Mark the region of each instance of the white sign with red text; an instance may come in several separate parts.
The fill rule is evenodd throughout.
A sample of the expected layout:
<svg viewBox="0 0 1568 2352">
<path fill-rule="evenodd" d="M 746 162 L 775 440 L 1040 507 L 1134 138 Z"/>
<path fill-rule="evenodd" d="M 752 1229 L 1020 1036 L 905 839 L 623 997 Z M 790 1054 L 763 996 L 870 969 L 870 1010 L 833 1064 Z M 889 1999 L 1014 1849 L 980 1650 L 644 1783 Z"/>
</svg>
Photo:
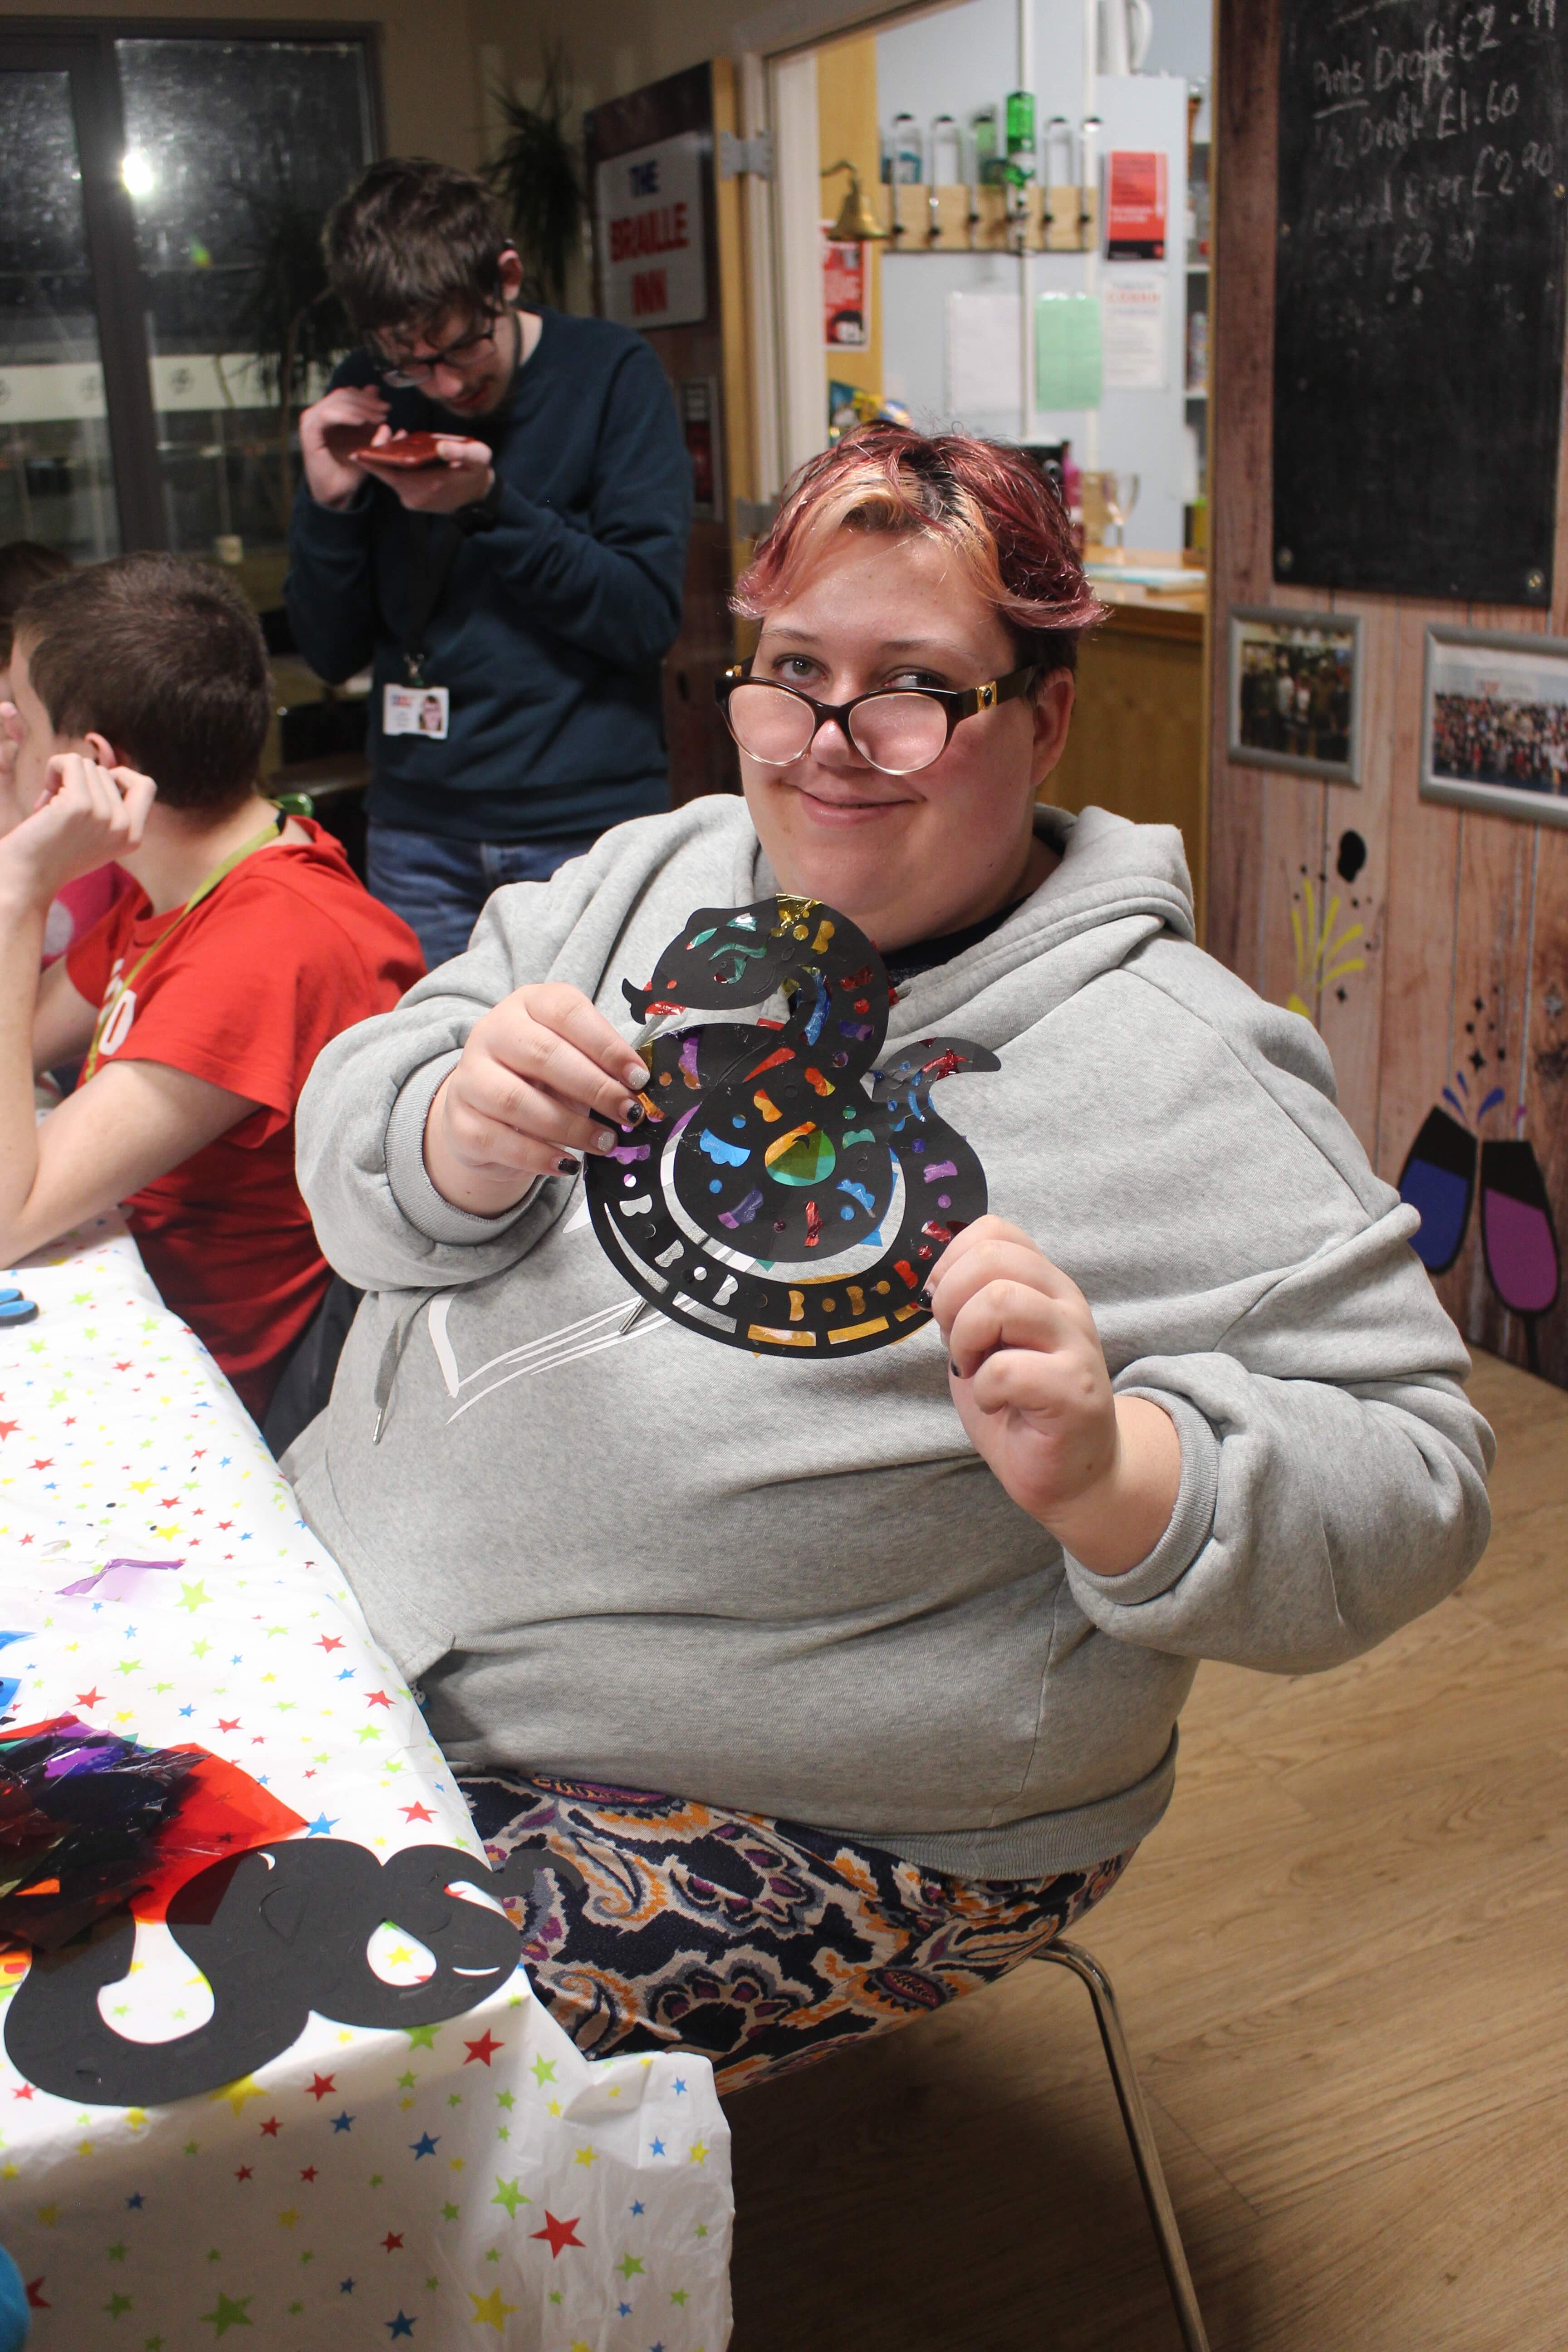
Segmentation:
<svg viewBox="0 0 1568 2352">
<path fill-rule="evenodd" d="M 702 186 L 706 135 L 689 131 L 604 162 L 596 169 L 596 210 L 604 310 L 608 318 L 640 331 L 700 321 L 708 315 Z"/>
</svg>

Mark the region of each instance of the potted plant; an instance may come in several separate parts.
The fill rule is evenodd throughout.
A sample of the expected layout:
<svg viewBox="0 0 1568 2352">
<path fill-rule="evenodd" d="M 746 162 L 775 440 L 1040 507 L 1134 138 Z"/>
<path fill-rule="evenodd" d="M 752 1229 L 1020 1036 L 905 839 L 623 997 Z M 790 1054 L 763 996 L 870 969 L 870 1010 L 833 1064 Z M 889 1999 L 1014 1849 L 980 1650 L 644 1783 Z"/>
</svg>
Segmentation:
<svg viewBox="0 0 1568 2352">
<path fill-rule="evenodd" d="M 584 195 L 577 152 L 564 128 L 571 110 L 571 86 L 563 47 L 552 44 L 543 51 L 543 72 L 537 104 L 528 105 L 498 85 L 492 92 L 507 130 L 500 152 L 486 168 L 486 175 L 502 205 L 527 274 L 524 291 L 560 306 L 564 300 L 569 267 L 584 217 Z"/>
</svg>

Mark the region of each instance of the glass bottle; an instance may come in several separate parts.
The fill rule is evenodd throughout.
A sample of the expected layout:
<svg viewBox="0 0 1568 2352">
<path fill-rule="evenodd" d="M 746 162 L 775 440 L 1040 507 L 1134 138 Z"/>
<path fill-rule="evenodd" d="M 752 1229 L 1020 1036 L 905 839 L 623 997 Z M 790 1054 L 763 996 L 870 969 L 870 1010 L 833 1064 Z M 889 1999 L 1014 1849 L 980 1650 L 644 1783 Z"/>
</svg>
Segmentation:
<svg viewBox="0 0 1568 2352">
<path fill-rule="evenodd" d="M 931 174 L 932 184 L 954 186 L 963 180 L 963 142 L 959 126 L 952 115 L 943 112 L 933 120 L 930 134 Z"/>
<path fill-rule="evenodd" d="M 1005 111 L 1006 177 L 1014 185 L 1021 185 L 1036 177 L 1035 99 L 1032 91 L 1016 90 L 1008 94 Z"/>
<path fill-rule="evenodd" d="M 994 186 L 1002 177 L 1003 164 L 998 151 L 997 109 L 994 106 L 986 106 L 977 110 L 971 118 L 971 132 L 973 143 L 975 184 Z"/>
<path fill-rule="evenodd" d="M 923 142 L 918 121 L 908 111 L 895 115 L 892 125 L 892 178 L 896 184 L 920 184 L 923 178 Z"/>
</svg>

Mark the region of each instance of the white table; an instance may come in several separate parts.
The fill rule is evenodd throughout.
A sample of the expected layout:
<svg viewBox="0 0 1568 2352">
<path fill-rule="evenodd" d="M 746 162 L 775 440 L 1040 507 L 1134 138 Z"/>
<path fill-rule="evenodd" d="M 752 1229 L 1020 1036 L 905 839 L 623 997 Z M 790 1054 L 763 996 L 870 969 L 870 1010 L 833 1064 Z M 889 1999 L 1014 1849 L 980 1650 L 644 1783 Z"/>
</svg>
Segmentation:
<svg viewBox="0 0 1568 2352">
<path fill-rule="evenodd" d="M 535 2001 L 522 1969 L 479 2007 L 441 2025 L 374 2032 L 314 2015 L 292 2048 L 227 2088 L 148 2110 L 81 2106 L 28 2084 L 0 2052 L 0 2235 L 29 2284 L 37 2352 L 186 2352 L 222 2341 L 234 2352 L 333 2352 L 406 2341 L 413 2350 L 490 2344 L 564 2352 L 721 2352 L 729 2336 L 730 2139 L 706 2062 L 662 2055 L 588 2063 Z M 373 1641 L 344 1579 L 306 1530 L 253 1424 L 200 1342 L 163 1306 L 118 1219 L 105 1219 L 7 1276 L 40 1304 L 37 1321 L 0 1333 L 0 1627 L 26 1634 L 0 1650 L 0 1675 L 17 1678 L 12 1725 L 68 1714 L 152 1746 L 199 1745 L 246 1770 L 318 1835 L 356 1840 L 381 1858 L 426 1841 L 479 1851 L 463 1803 L 404 1682 Z M 211 1994 L 163 1926 L 138 1924 L 133 1975 L 101 1999 L 117 2031 L 149 2042 L 191 2030 L 210 2009 Z M 429 1964 L 405 1939 L 382 1929 L 371 1948 L 382 1974 L 412 1982 Z M 0 1990 L 14 1993 L 27 1963 L 0 1958 Z M 95 1574 L 112 1559 L 175 1563 Z"/>
</svg>

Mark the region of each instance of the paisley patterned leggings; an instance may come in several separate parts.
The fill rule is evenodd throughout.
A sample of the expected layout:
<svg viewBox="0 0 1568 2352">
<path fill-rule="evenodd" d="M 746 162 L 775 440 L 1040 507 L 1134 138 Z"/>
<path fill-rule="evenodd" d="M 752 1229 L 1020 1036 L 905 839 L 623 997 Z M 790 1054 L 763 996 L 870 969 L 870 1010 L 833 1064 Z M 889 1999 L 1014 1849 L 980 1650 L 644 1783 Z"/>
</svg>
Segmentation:
<svg viewBox="0 0 1568 2352">
<path fill-rule="evenodd" d="M 721 2094 L 800 2068 L 842 2046 L 905 2023 L 998 1978 L 1069 1927 L 1117 1882 L 1131 1853 L 1038 1881 L 977 1882 L 947 1875 L 825 1832 L 644 1791 L 489 1769 L 458 1774 L 459 1784 L 493 1863 L 521 1847 L 557 1854 L 577 1866 L 585 1885 L 542 1878 L 528 1900 L 524 1953 L 538 1995 L 584 2053 L 685 2047 L 710 2058 Z"/>
</svg>

